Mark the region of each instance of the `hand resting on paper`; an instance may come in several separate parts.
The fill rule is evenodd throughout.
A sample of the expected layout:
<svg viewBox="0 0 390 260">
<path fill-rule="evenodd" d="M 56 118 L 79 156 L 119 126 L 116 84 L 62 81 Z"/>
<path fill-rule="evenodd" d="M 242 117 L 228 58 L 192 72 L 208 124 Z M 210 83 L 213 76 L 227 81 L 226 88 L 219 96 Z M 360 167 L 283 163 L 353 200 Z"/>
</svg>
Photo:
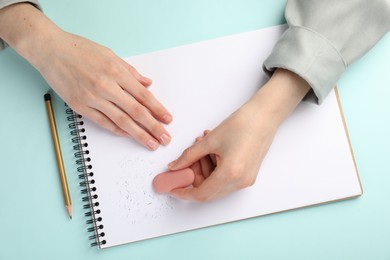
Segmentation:
<svg viewBox="0 0 390 260">
<path fill-rule="evenodd" d="M 0 10 L 0 37 L 31 63 L 39 71 L 49 84 L 66 103 L 75 111 L 114 133 L 124 136 L 130 136 L 143 145 L 151 150 L 156 150 L 160 144 L 168 144 L 172 138 L 161 123 L 170 123 L 173 118 L 170 114 L 151 93 L 146 87 L 151 84 L 151 80 L 141 75 L 134 68 L 118 57 L 109 49 L 82 37 L 68 33 L 60 29 L 41 12 L 30 4 L 22 3 L 9 6 Z"/>
<path fill-rule="evenodd" d="M 279 126 L 288 116 L 300 102 L 310 89 L 309 85 L 301 78 L 288 70 L 277 69 L 269 81 L 246 103 L 212 131 L 205 131 L 204 136 L 200 138 L 190 147 L 186 149 L 178 159 L 168 165 L 170 170 L 179 170 L 191 166 L 195 173 L 195 180 L 192 187 L 175 189 L 169 193 L 173 196 L 181 199 L 204 202 L 220 198 L 226 195 L 254 184 L 262 162 L 272 142 L 274 136 Z"/>
</svg>

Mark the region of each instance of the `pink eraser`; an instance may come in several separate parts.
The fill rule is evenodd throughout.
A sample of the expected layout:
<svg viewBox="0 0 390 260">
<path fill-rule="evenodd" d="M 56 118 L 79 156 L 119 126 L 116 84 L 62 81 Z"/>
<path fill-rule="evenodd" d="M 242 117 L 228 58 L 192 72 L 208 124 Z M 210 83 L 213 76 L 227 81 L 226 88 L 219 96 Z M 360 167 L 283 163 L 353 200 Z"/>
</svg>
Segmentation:
<svg viewBox="0 0 390 260">
<path fill-rule="evenodd" d="M 194 182 L 195 176 L 193 170 L 190 168 L 186 168 L 181 170 L 175 171 L 169 171 L 161 173 L 155 176 L 155 177 L 152 184 L 155 191 L 159 193 L 167 193 L 175 189 L 180 188 L 184 188 L 189 186 Z"/>
</svg>

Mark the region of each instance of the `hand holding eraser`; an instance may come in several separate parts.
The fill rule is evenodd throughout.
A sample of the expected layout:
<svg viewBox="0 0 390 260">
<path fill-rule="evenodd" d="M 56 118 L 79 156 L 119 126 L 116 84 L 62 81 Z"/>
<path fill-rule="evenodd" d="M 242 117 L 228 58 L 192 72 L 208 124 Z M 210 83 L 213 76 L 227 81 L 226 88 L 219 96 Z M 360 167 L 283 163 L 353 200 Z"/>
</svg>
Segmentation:
<svg viewBox="0 0 390 260">
<path fill-rule="evenodd" d="M 155 177 L 152 184 L 155 191 L 159 193 L 168 193 L 173 190 L 179 188 L 184 188 L 189 186 L 193 184 L 195 178 L 195 174 L 191 168 L 185 168 L 185 169 L 174 171 L 169 171 L 161 173 L 155 176 Z"/>
</svg>

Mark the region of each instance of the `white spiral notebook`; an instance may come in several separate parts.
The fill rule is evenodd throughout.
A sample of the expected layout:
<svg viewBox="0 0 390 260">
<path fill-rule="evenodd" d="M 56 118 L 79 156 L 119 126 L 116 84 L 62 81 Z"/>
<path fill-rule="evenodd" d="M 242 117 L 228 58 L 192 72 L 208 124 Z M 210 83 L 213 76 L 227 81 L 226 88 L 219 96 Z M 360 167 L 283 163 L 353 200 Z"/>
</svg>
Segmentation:
<svg viewBox="0 0 390 260">
<path fill-rule="evenodd" d="M 253 95 L 267 79 L 262 70 L 262 63 L 271 51 L 274 44 L 286 28 L 284 25 L 155 52 L 125 59 L 142 73 L 154 80 L 150 90 L 173 114 L 174 120 L 167 128 L 174 140 L 166 147 L 160 147 L 156 152 L 151 152 L 129 139 L 114 135 L 83 118 L 70 116 L 75 145 L 77 161 L 84 189 L 88 221 L 91 226 L 93 245 L 103 248 L 209 226 L 358 196 L 363 194 L 336 94 L 333 90 L 321 106 L 303 102 L 280 128 L 268 153 L 262 164 L 256 183 L 250 187 L 213 202 L 201 203 L 182 201 L 153 191 L 151 184 L 155 175 L 167 170 L 167 163 L 178 157 L 185 148 L 192 144 L 195 137 L 200 135 L 204 129 L 212 129 Z"/>
</svg>

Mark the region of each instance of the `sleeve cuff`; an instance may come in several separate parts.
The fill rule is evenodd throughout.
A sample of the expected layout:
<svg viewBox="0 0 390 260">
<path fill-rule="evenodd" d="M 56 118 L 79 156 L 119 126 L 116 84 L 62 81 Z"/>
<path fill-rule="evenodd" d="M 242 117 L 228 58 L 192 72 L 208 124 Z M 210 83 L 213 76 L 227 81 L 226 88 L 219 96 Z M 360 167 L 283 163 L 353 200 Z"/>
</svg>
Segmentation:
<svg viewBox="0 0 390 260">
<path fill-rule="evenodd" d="M 38 1 L 36 0 L 29 1 L 23 0 L 5 0 L 0 2 L 0 9 L 13 4 L 22 3 L 24 2 L 29 3 L 33 5 L 37 8 L 42 11 L 42 9 Z M 0 51 L 8 46 L 6 42 L 4 42 L 0 37 Z"/>
<path fill-rule="evenodd" d="M 295 73 L 308 82 L 312 89 L 305 99 L 315 101 L 320 105 L 335 85 L 337 81 L 346 68 L 346 63 L 338 51 L 329 40 L 316 32 L 304 27 L 290 27 L 281 37 L 274 47 L 272 52 L 268 58 L 264 62 L 263 67 L 264 71 L 270 76 L 276 68 L 281 68 L 289 70 Z"/>
</svg>

